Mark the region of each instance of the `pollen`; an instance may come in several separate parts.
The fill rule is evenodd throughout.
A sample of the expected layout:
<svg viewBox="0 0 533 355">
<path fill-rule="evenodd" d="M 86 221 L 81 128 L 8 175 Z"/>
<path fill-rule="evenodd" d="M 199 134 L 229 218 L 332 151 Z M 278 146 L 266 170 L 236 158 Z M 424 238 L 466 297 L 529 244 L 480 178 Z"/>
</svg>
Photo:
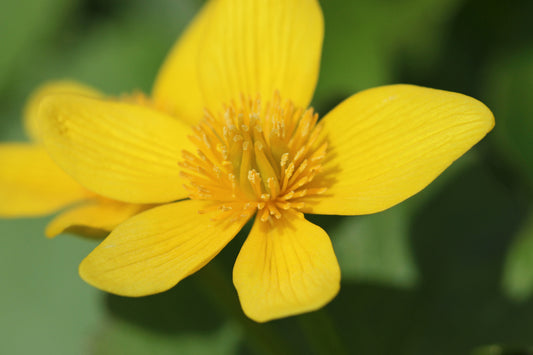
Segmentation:
<svg viewBox="0 0 533 355">
<path fill-rule="evenodd" d="M 275 93 L 272 99 L 263 104 L 260 96 L 254 99 L 242 96 L 238 103 L 232 102 L 224 106 L 222 111 L 216 114 L 206 111 L 202 122 L 194 128 L 194 133 L 189 137 L 197 148 L 196 152 L 183 151 L 181 163 L 182 175 L 189 181 L 186 185 L 190 198 L 210 201 L 207 209 L 201 212 L 216 211 L 216 218 L 231 218 L 256 212 L 261 221 L 272 223 L 289 211 L 299 211 L 305 206 L 307 197 L 324 193 L 327 188 L 314 181 L 320 170 L 327 153 L 327 143 L 321 134 L 321 125 L 318 121 L 318 116 L 312 108 L 304 109 L 297 107 L 289 100 L 282 100 L 279 93 Z"/>
</svg>

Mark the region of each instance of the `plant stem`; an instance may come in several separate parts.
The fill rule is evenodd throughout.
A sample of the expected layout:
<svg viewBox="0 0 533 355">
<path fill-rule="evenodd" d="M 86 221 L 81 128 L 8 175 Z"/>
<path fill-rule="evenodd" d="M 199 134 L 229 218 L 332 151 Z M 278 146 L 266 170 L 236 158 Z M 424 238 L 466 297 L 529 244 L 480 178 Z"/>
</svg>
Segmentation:
<svg viewBox="0 0 533 355">
<path fill-rule="evenodd" d="M 246 317 L 242 311 L 235 292 L 232 286 L 232 281 L 222 273 L 216 261 L 212 261 L 198 273 L 196 279 L 205 291 L 208 297 L 212 302 L 221 312 L 237 321 L 245 332 L 247 336 L 248 343 L 255 353 L 260 354 L 296 354 L 287 342 L 279 336 L 271 324 L 260 324 L 253 321 Z"/>
</svg>

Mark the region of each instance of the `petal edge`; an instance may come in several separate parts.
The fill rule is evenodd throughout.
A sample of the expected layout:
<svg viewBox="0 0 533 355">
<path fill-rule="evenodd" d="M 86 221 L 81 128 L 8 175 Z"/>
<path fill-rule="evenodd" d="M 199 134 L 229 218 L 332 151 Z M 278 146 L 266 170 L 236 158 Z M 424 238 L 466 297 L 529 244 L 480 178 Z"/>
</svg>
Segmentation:
<svg viewBox="0 0 533 355">
<path fill-rule="evenodd" d="M 327 160 L 323 166 L 323 171 L 317 181 L 329 181 L 329 189 L 319 198 L 309 199 L 305 209 L 306 213 L 352 215 L 376 213 L 396 205 L 424 188 L 452 163 L 483 138 L 494 127 L 494 118 L 490 110 L 480 101 L 461 94 L 409 85 L 390 85 L 366 90 L 354 95 L 335 108 L 323 118 L 324 132 L 329 143 Z"/>
<path fill-rule="evenodd" d="M 210 214 L 201 214 L 197 212 L 205 206 L 204 201 L 186 200 L 150 209 L 129 219 L 120 225 L 80 264 L 79 273 L 86 282 L 98 288 L 118 295 L 134 297 L 149 295 L 165 291 L 176 285 L 179 281 L 197 271 L 211 260 L 240 230 L 250 216 L 242 217 L 237 220 L 212 221 Z"/>
<path fill-rule="evenodd" d="M 217 110 L 232 100 L 238 100 L 241 94 L 252 98 L 259 94 L 265 100 L 271 98 L 275 91 L 279 91 L 282 97 L 292 100 L 297 106 L 307 107 L 311 100 L 318 77 L 324 29 L 323 18 L 320 6 L 316 0 L 276 0 L 260 1 L 238 0 L 219 0 L 213 6 L 205 33 L 199 59 L 200 86 L 208 109 Z"/>
<path fill-rule="evenodd" d="M 50 158 L 42 146 L 23 143 L 5 143 L 0 145 L 0 217 L 34 217 L 49 214 L 76 202 L 87 199 L 90 193 L 59 168 Z"/>
<path fill-rule="evenodd" d="M 80 205 L 63 212 L 54 218 L 46 227 L 45 234 L 48 238 L 52 238 L 62 233 L 70 232 L 84 236 L 98 238 L 103 237 L 110 233 L 114 228 L 127 219 L 153 206 L 151 205 L 129 204 L 111 200 L 104 200 L 100 198 L 90 200 Z"/>
<path fill-rule="evenodd" d="M 184 187 L 178 164 L 183 149 L 192 150 L 193 146 L 187 137 L 191 131 L 189 126 L 165 114 L 143 106 L 71 95 L 51 95 L 43 100 L 40 110 L 40 126 L 45 147 L 53 159 L 70 175 L 88 189 L 102 196 L 123 202 L 149 204 L 172 201 L 184 198 L 189 194 Z"/>
<path fill-rule="evenodd" d="M 329 237 L 324 230 L 303 218 L 300 214 L 286 213 L 281 219 L 274 222 L 274 226 L 256 219 L 254 225 L 239 254 L 234 267 L 233 278 L 243 310 L 247 316 L 256 321 L 263 322 L 315 310 L 323 306 L 334 298 L 340 287 L 340 269 Z"/>
</svg>

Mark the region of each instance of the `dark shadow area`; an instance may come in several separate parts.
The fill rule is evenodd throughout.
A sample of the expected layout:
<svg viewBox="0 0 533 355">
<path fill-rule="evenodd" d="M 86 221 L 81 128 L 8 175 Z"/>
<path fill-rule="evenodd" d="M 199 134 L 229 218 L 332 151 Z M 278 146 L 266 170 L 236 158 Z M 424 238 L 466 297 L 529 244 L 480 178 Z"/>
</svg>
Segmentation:
<svg viewBox="0 0 533 355">
<path fill-rule="evenodd" d="M 483 91 L 485 69 L 488 62 L 495 57 L 519 48 L 531 48 L 533 44 L 530 17 L 533 12 L 533 2 L 527 0 L 495 1 L 472 0 L 465 1 L 449 25 L 443 42 L 439 47 L 439 53 L 435 56 L 436 60 L 431 65 L 425 66 L 428 70 L 422 70 L 417 63 L 420 58 L 411 58 L 405 55 L 401 50 L 397 53 L 398 71 L 400 81 L 454 91 L 458 91 L 476 97 Z"/>
<path fill-rule="evenodd" d="M 379 285 L 363 284 L 349 284 L 343 283 L 339 294 L 331 304 L 326 307 L 326 311 L 330 313 L 344 347 L 349 354 L 401 354 L 409 341 L 407 334 L 412 325 L 413 318 L 416 308 L 414 295 L 410 292 Z"/>
<path fill-rule="evenodd" d="M 319 226 L 327 232 L 330 237 L 334 237 L 334 233 L 328 231 L 339 223 L 339 221 L 346 217 L 342 216 L 334 215 L 322 215 L 310 214 L 306 214 L 305 217 L 307 220 Z"/>
<path fill-rule="evenodd" d="M 434 354 L 461 354 L 481 344 L 506 343 L 528 344 L 531 339 L 527 325 L 514 318 L 516 307 L 501 294 L 501 281 L 504 258 L 509 245 L 524 219 L 528 207 L 513 198 L 485 167 L 478 165 L 464 172 L 435 198 L 429 201 L 413 222 L 412 237 L 415 254 L 422 278 L 417 300 L 417 312 L 411 336 L 420 354 L 430 352 Z M 532 302 L 521 306 L 522 312 L 532 314 Z M 508 322 L 510 327 L 504 328 L 503 324 Z"/>
<path fill-rule="evenodd" d="M 125 11 L 128 7 L 128 1 L 124 0 L 82 0 L 79 9 L 79 18 L 77 23 L 83 26 L 85 26 L 102 21 L 108 20 L 120 15 L 120 13 Z"/>
<path fill-rule="evenodd" d="M 168 334 L 183 332 L 208 332 L 213 331 L 221 325 L 223 320 L 209 304 L 203 292 L 192 278 L 187 278 L 177 286 L 166 292 L 150 296 L 138 298 L 132 298 L 110 295 L 106 295 L 106 303 L 111 315 L 151 330 Z"/>
<path fill-rule="evenodd" d="M 513 349 L 524 349 L 533 342 L 531 323 L 533 316 L 533 299 L 518 305 L 505 298 L 501 290 L 501 280 L 504 257 L 511 241 L 524 219 L 528 206 L 519 200 L 512 198 L 505 187 L 482 165 L 478 164 L 460 174 L 446 185 L 440 193 L 432 197 L 416 216 L 412 224 L 412 245 L 422 279 L 415 290 L 400 290 L 379 285 L 354 283 L 350 284 L 344 283 L 338 296 L 326 309 L 332 316 L 346 348 L 358 350 L 354 353 L 389 354 L 466 354 L 482 344 L 505 344 Z"/>
<path fill-rule="evenodd" d="M 317 102 L 312 103 L 315 110 L 319 115 L 319 121 L 338 105 L 353 94 L 356 93 L 344 93 L 340 92 L 335 92 L 331 93 L 325 98 Z"/>
</svg>

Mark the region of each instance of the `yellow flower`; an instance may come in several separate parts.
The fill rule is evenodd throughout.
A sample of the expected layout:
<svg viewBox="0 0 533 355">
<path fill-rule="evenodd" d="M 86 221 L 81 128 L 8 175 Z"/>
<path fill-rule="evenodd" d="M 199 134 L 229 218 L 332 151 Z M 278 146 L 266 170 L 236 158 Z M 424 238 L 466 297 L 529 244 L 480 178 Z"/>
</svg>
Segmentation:
<svg viewBox="0 0 533 355">
<path fill-rule="evenodd" d="M 69 93 L 91 97 L 101 97 L 98 92 L 86 86 L 71 81 L 59 81 L 46 84 L 36 90 L 29 98 L 24 113 L 24 121 L 26 132 L 32 143 L 0 143 L 0 197 L 0 217 L 6 218 L 21 217 L 33 217 L 49 214 L 70 207 L 52 220 L 46 230 L 46 236 L 53 237 L 66 231 L 79 233 L 88 236 L 100 237 L 108 233 L 121 222 L 150 206 L 115 201 L 95 194 L 83 187 L 59 168 L 50 158 L 41 143 L 41 136 L 37 126 L 38 105 L 44 97 L 51 94 Z"/>
<path fill-rule="evenodd" d="M 165 203 L 121 223 L 80 265 L 80 276 L 89 283 L 108 292 L 128 296 L 141 296 L 165 291 L 209 262 L 255 214 L 255 221 L 234 265 L 233 278 L 243 310 L 251 318 L 260 322 L 314 310 L 329 302 L 339 290 L 340 270 L 328 235 L 319 227 L 307 221 L 301 213 L 356 215 L 380 212 L 417 193 L 490 131 L 494 124 L 492 113 L 479 101 L 460 94 L 407 85 L 382 86 L 353 95 L 321 119 L 308 106 L 317 80 L 323 33 L 323 16 L 316 0 L 214 0 L 206 5 L 172 52 L 154 87 L 154 104 L 176 114 L 181 120 L 149 107 L 71 95 L 50 96 L 41 107 L 41 125 L 47 150 L 67 172 L 88 188 L 110 198 L 133 203 Z M 184 122 L 196 124 L 193 129 Z"/>
</svg>

